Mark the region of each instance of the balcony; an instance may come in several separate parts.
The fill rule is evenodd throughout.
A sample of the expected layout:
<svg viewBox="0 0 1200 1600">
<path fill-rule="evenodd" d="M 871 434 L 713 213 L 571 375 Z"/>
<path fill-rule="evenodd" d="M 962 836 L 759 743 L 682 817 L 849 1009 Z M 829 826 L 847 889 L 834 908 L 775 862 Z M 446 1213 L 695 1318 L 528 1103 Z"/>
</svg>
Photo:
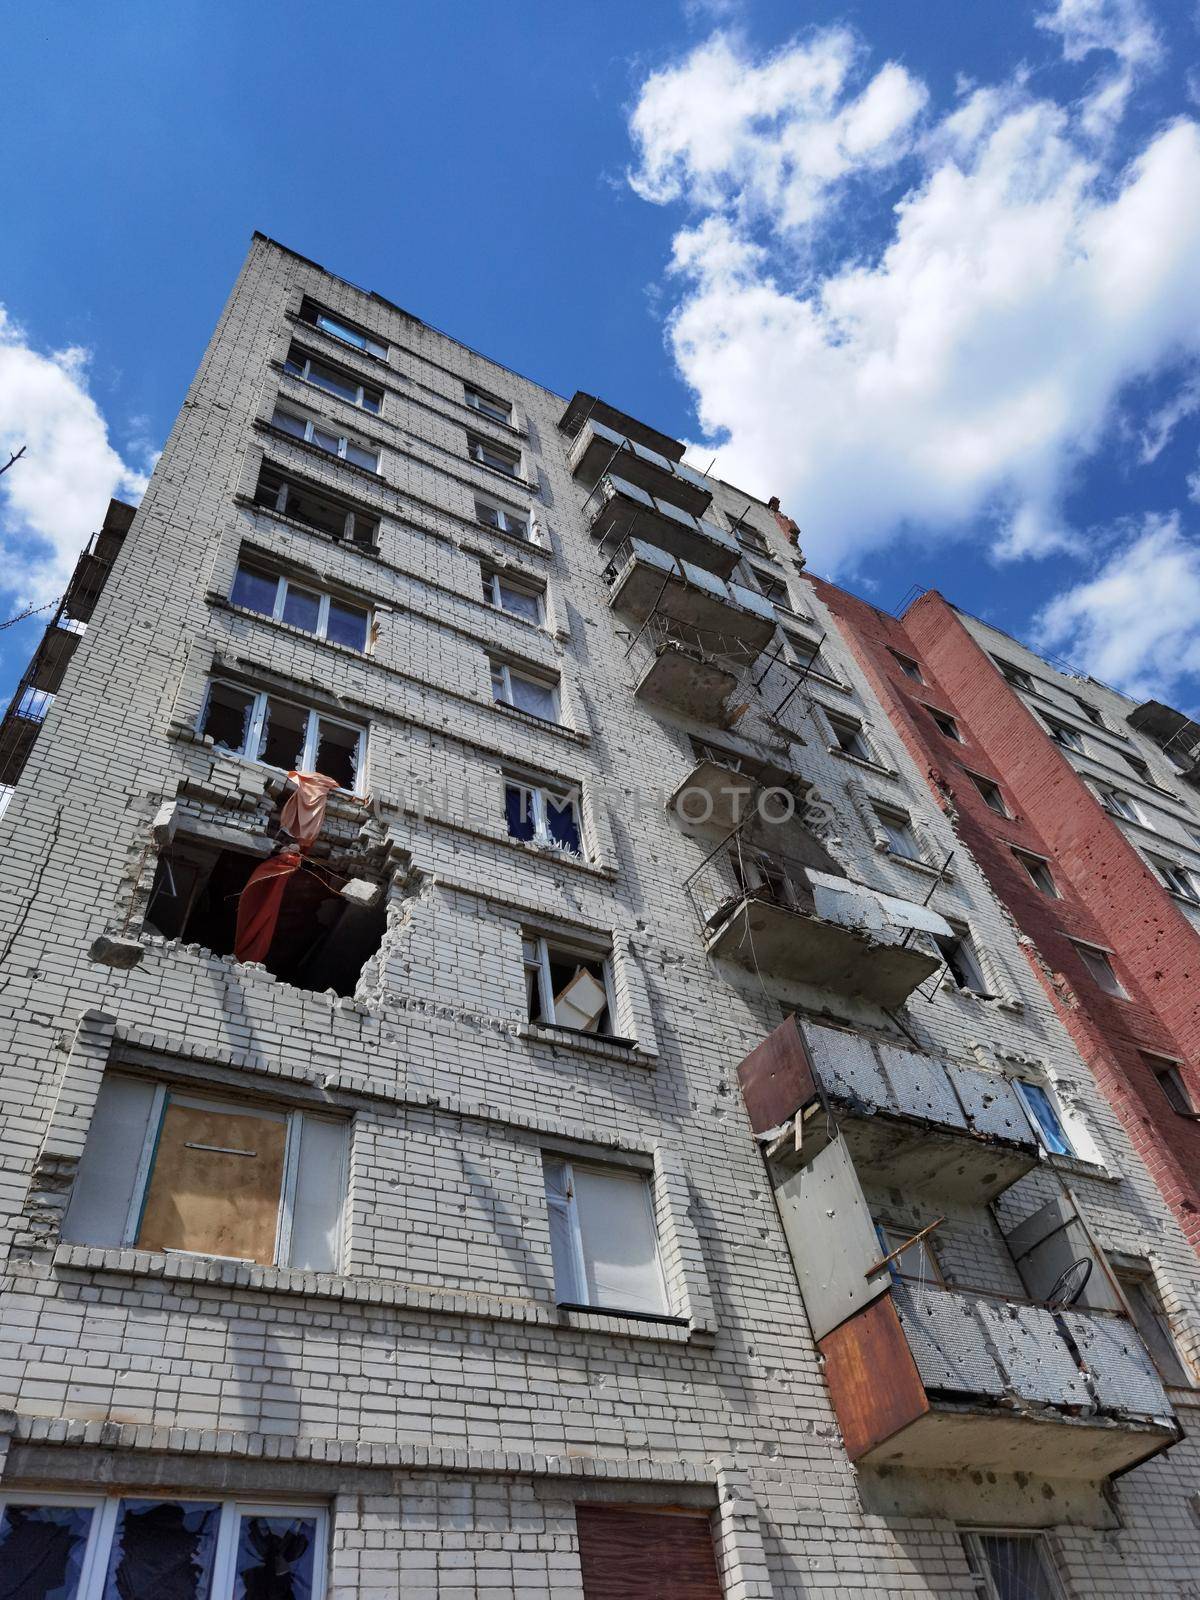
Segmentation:
<svg viewBox="0 0 1200 1600">
<path fill-rule="evenodd" d="M 576 438 L 588 421 L 594 421 L 643 445 L 674 462 L 680 461 L 684 452 L 683 443 L 624 412 L 604 401 L 582 391 L 577 391 L 567 405 L 558 423 L 559 429 L 569 437 Z"/>
<path fill-rule="evenodd" d="M 66 670 L 82 636 L 82 632 L 55 622 L 47 627 L 31 661 L 28 680 L 34 689 L 51 695 L 59 693 Z"/>
<path fill-rule="evenodd" d="M 913 1469 L 966 1468 L 1004 1472 L 1035 1472 L 1041 1477 L 1098 1480 L 1136 1466 L 1182 1436 L 1163 1386 L 1133 1325 L 1121 1315 L 1050 1307 L 957 1290 L 895 1282 L 881 1295 L 818 1341 L 833 1402 L 850 1458 L 859 1464 Z"/>
<path fill-rule="evenodd" d="M 1183 713 L 1155 700 L 1151 700 L 1138 705 L 1126 718 L 1130 726 L 1154 739 L 1176 766 L 1182 781 L 1200 786 L 1200 723 Z"/>
<path fill-rule="evenodd" d="M 613 610 L 632 615 L 644 624 L 654 619 L 665 619 L 682 637 L 711 656 L 731 658 L 744 664 L 758 657 L 773 635 L 776 623 L 775 609 L 761 596 L 737 584 L 725 582 L 713 574 L 637 538 L 629 538 L 616 550 L 603 575 L 610 592 L 609 602 Z"/>
<path fill-rule="evenodd" d="M 904 1048 L 848 1030 L 823 1026 L 791 1017 L 749 1054 L 738 1068 L 743 1097 L 756 1134 L 800 1118 L 803 1151 L 811 1157 L 836 1134 L 842 1139 L 857 1171 L 872 1182 L 913 1195 L 936 1194 L 959 1200 L 989 1201 L 1039 1164 L 1039 1147 L 1020 1098 L 1008 1078 L 963 1063 Z"/>
<path fill-rule="evenodd" d="M 950 925 L 928 908 L 827 873 L 806 862 L 777 853 L 721 845 L 697 870 L 686 886 L 703 930 L 707 954 L 728 960 L 775 979 L 803 983 L 889 1008 L 902 1006 L 914 989 L 943 964 L 930 936 L 951 937 Z"/>
<path fill-rule="evenodd" d="M 621 478 L 698 516 L 707 510 L 712 498 L 703 476 L 681 462 L 673 460 L 654 449 L 593 419 L 581 427 L 570 452 L 569 461 L 572 473 L 586 485 L 594 485 L 604 475 L 612 471 Z"/>
<path fill-rule="evenodd" d="M 666 807 L 686 826 L 712 827 L 726 834 L 744 820 L 756 798 L 763 789 L 797 784 L 798 780 L 795 774 L 759 759 L 730 755 L 736 766 L 708 755 L 699 759 L 684 781 L 667 800 Z"/>
<path fill-rule="evenodd" d="M 725 579 L 732 573 L 742 554 L 735 538 L 712 523 L 699 518 L 667 501 L 655 499 L 647 490 L 616 476 L 604 475 L 595 488 L 591 502 L 591 533 L 602 542 L 621 542 L 633 533 L 685 562 L 690 562 Z"/>
</svg>

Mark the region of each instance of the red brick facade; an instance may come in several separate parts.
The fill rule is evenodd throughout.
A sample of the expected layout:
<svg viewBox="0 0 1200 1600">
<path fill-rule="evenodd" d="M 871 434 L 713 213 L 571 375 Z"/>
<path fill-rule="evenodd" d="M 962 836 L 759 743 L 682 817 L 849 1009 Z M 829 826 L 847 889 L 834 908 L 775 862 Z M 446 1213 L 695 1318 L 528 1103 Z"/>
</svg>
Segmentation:
<svg viewBox="0 0 1200 1600">
<path fill-rule="evenodd" d="M 957 813 L 957 830 L 1032 948 L 1026 951 L 1051 1000 L 1193 1245 L 1200 1251 L 1200 1123 L 1172 1108 L 1142 1052 L 1181 1059 L 1194 1103 L 1200 1103 L 1196 1067 L 1200 1054 L 1200 935 L 942 596 L 930 591 L 897 620 L 829 583 L 808 579 L 837 619 L 904 743 L 924 771 L 943 808 Z M 1092 978 L 1072 939 L 1110 948 L 1129 1001 L 1109 996 Z M 1060 898 L 1039 891 L 1013 848 L 1047 858 Z M 1004 818 L 988 806 L 968 772 L 996 782 L 1012 815 Z M 942 735 L 929 714 L 929 706 L 953 715 L 964 743 Z M 893 651 L 918 662 L 924 683 L 907 676 Z"/>
</svg>

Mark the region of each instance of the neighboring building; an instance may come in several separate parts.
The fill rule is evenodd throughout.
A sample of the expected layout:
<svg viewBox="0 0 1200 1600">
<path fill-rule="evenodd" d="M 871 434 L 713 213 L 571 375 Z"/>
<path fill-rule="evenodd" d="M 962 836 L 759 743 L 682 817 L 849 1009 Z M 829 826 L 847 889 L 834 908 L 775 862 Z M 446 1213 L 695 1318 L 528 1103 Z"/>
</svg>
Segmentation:
<svg viewBox="0 0 1200 1600">
<path fill-rule="evenodd" d="M 4 817 L 1 999 L 14 1039 L 4 1066 L 6 1460 L 0 1478 L 0 1572 L 25 1600 L 136 1596 L 508 1600 L 810 1600 L 815 1593 L 1041 1599 L 1188 1594 L 1200 1561 L 1195 1394 L 1200 1264 L 1025 954 L 1011 920 L 925 784 L 926 760 L 839 631 L 776 506 L 691 470 L 680 443 L 586 393 L 564 400 L 258 235 L 94 610 L 64 612 L 75 642 Z"/>
<path fill-rule="evenodd" d="M 1143 706 L 1092 679 L 1069 674 L 999 631 L 959 611 L 934 591 L 919 597 L 898 622 L 846 593 L 822 586 L 911 748 L 957 813 L 961 835 L 1034 950 L 1050 996 L 1194 1247 L 1200 1248 L 1200 795 L 1187 741 L 1188 720 L 1153 701 Z"/>
</svg>

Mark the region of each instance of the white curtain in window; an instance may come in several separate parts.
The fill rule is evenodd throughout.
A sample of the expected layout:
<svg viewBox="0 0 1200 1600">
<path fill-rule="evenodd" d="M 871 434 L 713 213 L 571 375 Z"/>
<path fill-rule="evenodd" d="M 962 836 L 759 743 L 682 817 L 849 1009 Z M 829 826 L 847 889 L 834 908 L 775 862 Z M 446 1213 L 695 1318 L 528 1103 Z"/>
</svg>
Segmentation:
<svg viewBox="0 0 1200 1600">
<path fill-rule="evenodd" d="M 579 1222 L 588 1279 L 588 1303 L 657 1315 L 666 1311 L 648 1184 L 640 1175 L 599 1171 L 578 1165 L 573 1169 Z"/>
<path fill-rule="evenodd" d="M 346 1124 L 318 1118 L 304 1117 L 301 1128 L 301 1139 L 293 1208 L 289 1265 L 302 1270 L 328 1272 L 337 1271 L 340 1249 Z"/>
<path fill-rule="evenodd" d="M 546 1158 L 544 1162 L 544 1176 L 554 1274 L 556 1298 L 564 1302 L 579 1304 L 586 1300 L 586 1286 L 580 1281 L 573 1227 L 572 1208 L 565 1162 Z"/>
<path fill-rule="evenodd" d="M 121 1076 L 106 1076 L 101 1085 L 62 1231 L 64 1241 L 113 1247 L 123 1243 L 124 1231 L 155 1092 L 155 1084 Z"/>
</svg>

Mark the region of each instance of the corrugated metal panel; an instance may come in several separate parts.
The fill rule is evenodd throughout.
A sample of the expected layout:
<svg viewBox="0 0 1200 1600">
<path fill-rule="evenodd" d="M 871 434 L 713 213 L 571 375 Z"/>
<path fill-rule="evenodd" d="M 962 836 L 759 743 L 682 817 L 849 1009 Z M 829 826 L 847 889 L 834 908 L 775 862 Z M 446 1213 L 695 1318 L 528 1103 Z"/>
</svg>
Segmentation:
<svg viewBox="0 0 1200 1600">
<path fill-rule="evenodd" d="M 1004 1379 L 988 1349 L 971 1300 L 949 1291 L 915 1286 L 906 1283 L 893 1285 L 893 1299 L 925 1388 L 998 1397 L 1005 1392 Z"/>
<path fill-rule="evenodd" d="M 1060 1406 L 1091 1406 L 1091 1398 L 1085 1382 L 1050 1312 L 1041 1307 L 978 1300 L 975 1309 L 997 1353 L 1010 1391 L 1025 1400 Z"/>
<path fill-rule="evenodd" d="M 1095 1316 L 1069 1310 L 1060 1313 L 1087 1366 L 1099 1403 L 1106 1411 L 1170 1419 L 1173 1415 L 1172 1407 L 1147 1351 L 1133 1325 L 1122 1317 Z"/>
<path fill-rule="evenodd" d="M 926 1118 L 944 1126 L 965 1130 L 967 1125 L 943 1062 L 935 1058 L 899 1048 L 885 1043 L 878 1046 L 878 1055 L 894 1091 L 892 1099 L 898 1110 L 907 1115 Z"/>
<path fill-rule="evenodd" d="M 805 1024 L 804 1034 L 815 1069 L 827 1092 L 836 1097 L 856 1099 L 872 1107 L 887 1108 L 891 1098 L 888 1087 L 870 1042 L 863 1036 L 846 1031 Z"/>
</svg>

